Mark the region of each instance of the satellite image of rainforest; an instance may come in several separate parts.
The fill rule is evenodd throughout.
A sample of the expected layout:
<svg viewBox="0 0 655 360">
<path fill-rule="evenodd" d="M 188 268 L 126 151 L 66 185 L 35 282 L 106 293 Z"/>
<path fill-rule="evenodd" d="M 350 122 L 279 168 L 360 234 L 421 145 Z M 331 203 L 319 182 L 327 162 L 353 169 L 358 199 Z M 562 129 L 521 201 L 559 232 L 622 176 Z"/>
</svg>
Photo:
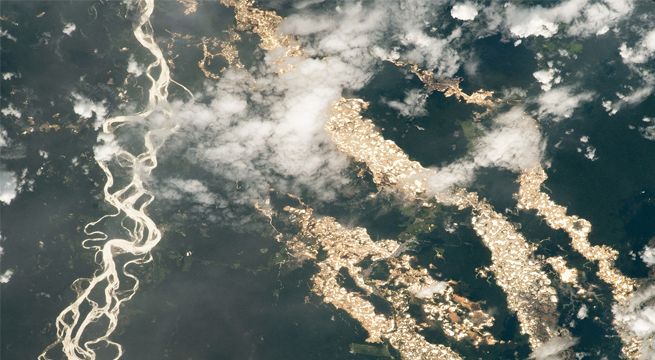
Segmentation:
<svg viewBox="0 0 655 360">
<path fill-rule="evenodd" d="M 0 359 L 5 360 L 589 360 L 655 360 L 655 0 L 1 0 L 0 5 Z"/>
</svg>

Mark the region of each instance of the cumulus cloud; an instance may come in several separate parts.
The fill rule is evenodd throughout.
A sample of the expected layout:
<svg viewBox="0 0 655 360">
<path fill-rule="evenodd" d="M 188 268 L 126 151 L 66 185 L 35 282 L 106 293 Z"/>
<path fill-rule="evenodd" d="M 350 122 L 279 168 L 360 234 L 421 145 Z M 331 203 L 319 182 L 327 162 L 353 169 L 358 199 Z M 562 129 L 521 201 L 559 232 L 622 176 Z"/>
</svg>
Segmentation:
<svg viewBox="0 0 655 360">
<path fill-rule="evenodd" d="M 417 298 L 427 299 L 431 298 L 436 294 L 442 294 L 448 287 L 448 283 L 444 281 L 436 281 L 432 283 L 424 286 L 416 290 L 414 294 Z"/>
<path fill-rule="evenodd" d="M 533 76 L 541 85 L 542 90 L 548 91 L 552 88 L 553 84 L 557 84 L 561 82 L 561 77 L 557 76 L 559 72 L 558 70 L 551 67 L 551 68 L 544 70 L 540 70 L 533 73 Z"/>
<path fill-rule="evenodd" d="M 528 8 L 511 4 L 507 6 L 506 15 L 506 20 L 510 31 L 514 36 L 521 37 L 538 36 L 547 37 L 551 37 L 557 32 L 559 23 L 569 23 L 580 13 L 587 1 L 588 0 L 569 0 L 552 7 L 546 8 L 539 6 Z"/>
<path fill-rule="evenodd" d="M 588 159 L 592 161 L 598 160 L 598 156 L 596 154 L 596 148 L 593 146 L 589 144 L 589 137 L 587 136 L 582 136 L 580 139 L 581 147 L 578 147 L 577 150 L 578 153 L 584 153 L 584 156 Z"/>
<path fill-rule="evenodd" d="M 0 169 L 0 201 L 6 204 L 10 204 L 12 200 L 16 197 L 18 189 L 18 181 L 15 173 L 5 170 Z"/>
<path fill-rule="evenodd" d="M 76 29 L 76 25 L 73 23 L 66 23 L 63 28 L 62 32 L 68 36 L 72 36 L 71 35 Z"/>
<path fill-rule="evenodd" d="M 469 156 L 444 167 L 436 169 L 436 174 L 430 180 L 430 187 L 436 194 L 447 190 L 454 185 L 465 185 L 473 180 L 476 169 L 487 167 L 498 167 L 518 172 L 535 166 L 539 164 L 543 155 L 544 143 L 537 122 L 532 118 L 526 115 L 523 108 L 517 106 L 497 116 L 494 120 L 493 127 L 475 143 L 473 150 Z"/>
<path fill-rule="evenodd" d="M 646 265 L 651 266 L 655 265 L 655 248 L 647 246 L 646 245 L 641 253 L 641 257 L 643 261 Z"/>
<path fill-rule="evenodd" d="M 630 326 L 631 330 L 637 335 L 643 337 L 647 336 L 655 332 L 655 309 L 650 307 L 640 311 L 636 314 L 637 316 L 633 323 Z"/>
<path fill-rule="evenodd" d="M 268 54 L 262 63 L 248 70 L 230 69 L 217 81 L 208 81 L 205 88 L 195 96 L 197 100 L 188 102 L 178 101 L 171 104 L 172 117 L 179 128 L 162 150 L 161 156 L 181 156 L 191 164 L 213 175 L 217 180 L 234 184 L 238 191 L 231 192 L 238 203 L 252 203 L 259 200 L 272 189 L 296 193 L 308 191 L 320 200 L 331 200 L 349 180 L 345 170 L 350 164 L 347 158 L 335 148 L 324 129 L 331 105 L 347 92 L 356 91 L 366 84 L 380 66 L 380 53 L 396 53 L 403 59 L 433 70 L 440 75 L 453 75 L 459 68 L 459 58 L 450 45 L 461 34 L 457 30 L 444 37 L 436 34 L 426 27 L 438 8 L 448 2 L 400 1 L 353 3 L 314 11 L 312 6 L 303 7 L 283 20 L 281 31 L 295 36 L 302 45 L 304 56 L 287 60 L 293 66 L 279 75 L 275 53 Z M 388 102 L 406 117 L 424 114 L 425 93 L 416 89 L 407 93 L 403 102 Z M 203 189 L 186 189 L 189 178 L 184 183 L 176 175 L 159 186 L 170 198 L 196 192 L 203 193 Z M 95 111 L 92 106 L 97 104 L 79 99 L 79 112 L 88 116 Z M 103 158 L 107 147 L 118 146 L 110 139 L 104 139 L 102 145 L 96 147 L 96 157 Z M 169 120 L 154 114 L 148 121 L 155 123 Z"/>
<path fill-rule="evenodd" d="M 620 108 L 625 105 L 634 105 L 638 104 L 642 102 L 652 94 L 655 87 L 655 78 L 652 74 L 648 73 L 649 74 L 643 74 L 645 83 L 641 86 L 636 88 L 629 87 L 631 91 L 627 93 L 618 93 L 616 94 L 619 100 L 618 104 L 614 106 L 618 106 Z"/>
<path fill-rule="evenodd" d="M 306 7 L 324 2 L 326 0 L 302 0 L 294 3 L 293 6 L 298 9 L 302 9 Z"/>
<path fill-rule="evenodd" d="M 639 129 L 639 131 L 643 138 L 648 140 L 655 141 L 655 125 L 651 125 L 649 126 L 645 126 Z"/>
<path fill-rule="evenodd" d="M 161 198 L 171 200 L 191 199 L 194 202 L 203 206 L 208 206 L 216 204 L 217 198 L 207 187 L 205 184 L 198 180 L 192 179 L 170 178 L 164 181 L 159 191 Z"/>
<path fill-rule="evenodd" d="M 537 102 L 539 106 L 538 115 L 556 121 L 571 117 L 575 109 L 584 103 L 591 101 L 594 97 L 594 93 L 586 91 L 575 93 L 573 87 L 569 86 L 561 86 L 545 92 L 538 97 Z"/>
<path fill-rule="evenodd" d="M 645 63 L 654 57 L 655 57 L 655 28 L 646 33 L 640 41 L 633 47 L 628 47 L 626 43 L 622 44 L 619 49 L 621 56 L 625 64 L 641 64 Z"/>
<path fill-rule="evenodd" d="M 15 173 L 11 171 L 4 169 L 4 165 L 0 165 L 0 202 L 7 204 L 10 204 L 11 202 L 17 195 L 19 186 L 17 177 Z M 4 151 L 2 150 L 9 145 L 9 139 L 6 131 L 0 126 L 0 151 Z"/>
<path fill-rule="evenodd" d="M 464 21 L 469 21 L 475 19 L 478 13 L 478 10 L 475 4 L 467 1 L 467 2 L 455 4 L 451 10 L 451 16 L 456 19 Z"/>
<path fill-rule="evenodd" d="M 642 102 L 650 96 L 655 90 L 655 75 L 651 74 L 648 70 L 642 69 L 634 69 L 641 77 L 640 81 L 641 85 L 637 87 L 630 86 L 626 86 L 626 92 L 617 92 L 616 95 L 617 99 L 613 101 L 611 100 L 606 100 L 601 103 L 609 115 L 613 115 L 625 107 L 633 106 Z"/>
<path fill-rule="evenodd" d="M 292 14 L 284 18 L 280 31 L 298 38 L 305 55 L 289 61 L 294 67 L 279 76 L 274 70 L 275 55 L 268 54 L 264 62 L 246 71 L 231 69 L 197 95 L 198 101 L 173 103 L 172 110 L 180 128 L 164 152 L 179 153 L 191 163 L 220 178 L 238 184 L 241 198 L 255 201 L 272 188 L 284 191 L 310 190 L 326 201 L 331 199 L 348 180 L 343 173 L 349 162 L 332 146 L 323 129 L 331 103 L 343 95 L 359 89 L 376 73 L 381 59 L 400 59 L 435 71 L 437 76 L 453 76 L 460 68 L 459 42 L 465 38 L 467 29 L 474 28 L 482 32 L 504 30 L 519 38 L 534 36 L 550 37 L 562 31 L 571 36 L 587 36 L 606 32 L 633 10 L 632 1 L 602 0 L 566 0 L 551 6 L 525 6 L 496 1 L 489 6 L 479 8 L 474 1 L 390 1 L 345 3 L 334 5 L 309 6 L 321 2 L 309 0 L 295 6 Z M 478 168 L 495 166 L 517 171 L 540 163 L 544 144 L 537 123 L 519 107 L 496 117 L 488 130 L 472 144 L 472 152 L 458 162 L 440 167 L 432 185 L 440 191 L 454 184 L 468 184 Z M 538 106 L 535 116 L 557 121 L 571 116 L 575 108 L 593 99 L 594 93 L 576 90 L 570 86 L 555 86 L 562 81 L 559 71 L 551 65 L 533 74 L 544 92 L 535 100 Z M 407 91 L 403 100 L 384 101 L 388 106 L 398 111 L 401 116 L 412 117 L 425 115 L 425 94 L 418 90 Z M 454 29 L 430 25 L 434 19 L 449 13 L 455 19 L 476 21 Z M 633 102 L 647 91 L 625 95 L 612 105 Z M 91 105 L 87 102 L 81 113 L 89 115 Z M 592 148 L 584 154 L 596 158 Z"/>
<path fill-rule="evenodd" d="M 398 111 L 401 116 L 410 118 L 427 115 L 427 109 L 425 108 L 427 99 L 427 93 L 423 90 L 413 89 L 406 92 L 404 100 L 402 102 L 394 100 L 386 101 L 385 102 L 388 106 Z"/>
<path fill-rule="evenodd" d="M 73 110 L 76 114 L 85 119 L 91 119 L 95 113 L 94 129 L 97 129 L 101 126 L 107 114 L 107 110 L 105 106 L 104 101 L 99 102 L 95 102 L 77 93 L 73 93 L 72 95 L 74 102 Z"/>
<path fill-rule="evenodd" d="M 134 55 L 130 55 L 130 59 L 129 57 L 128 62 L 127 72 L 136 76 L 137 77 L 141 76 L 144 72 L 145 71 L 144 67 L 135 60 Z"/>
<path fill-rule="evenodd" d="M 1 27 L 0 30 L 0 38 L 4 38 L 3 37 L 14 42 L 17 42 L 17 38 L 10 33 L 6 30 L 3 30 Z"/>
<path fill-rule="evenodd" d="M 494 119 L 496 128 L 481 138 L 474 151 L 474 158 L 478 166 L 497 166 L 516 171 L 520 171 L 538 165 L 542 156 L 543 146 L 540 130 L 535 120 L 525 114 L 523 108 L 516 107 Z"/>
<path fill-rule="evenodd" d="M 114 135 L 115 134 L 102 132 L 98 134 L 98 145 L 94 146 L 94 156 L 97 161 L 107 162 L 117 153 L 120 151 L 120 147 Z"/>
<path fill-rule="evenodd" d="M 15 272 L 11 269 L 7 269 L 1 274 L 0 275 L 0 284 L 4 284 L 8 283 L 11 279 L 14 273 Z"/>
<path fill-rule="evenodd" d="M 9 140 L 7 132 L 1 126 L 0 128 L 0 150 L 2 147 L 6 147 L 9 143 Z"/>
<path fill-rule="evenodd" d="M 318 16 L 306 16 L 297 14 L 293 14 L 286 18 L 285 19 L 280 28 L 281 32 L 289 33 L 300 36 L 304 36 L 333 30 L 337 24 L 337 20 L 333 18 L 329 18 Z M 356 6 L 357 12 L 361 9 L 361 6 Z M 365 26 L 363 27 L 367 28 L 370 26 Z"/>
<path fill-rule="evenodd" d="M 618 100 L 606 100 L 602 103 L 606 110 L 610 115 L 614 115 L 624 107 L 636 105 L 642 102 L 655 91 L 655 79 L 650 62 L 655 56 L 655 29 L 640 34 L 640 39 L 633 47 L 629 47 L 624 42 L 619 48 L 619 52 L 623 61 L 633 73 L 637 75 L 639 85 L 633 86 L 627 86 L 625 92 L 620 92 L 616 94 Z"/>
<path fill-rule="evenodd" d="M 303 13 L 293 14 L 285 18 L 281 28 L 282 32 L 300 36 L 304 48 L 311 57 L 320 54 L 338 55 L 351 64 L 368 64 L 377 57 L 393 58 L 397 56 L 401 59 L 435 71 L 438 75 L 451 76 L 459 69 L 460 59 L 452 44 L 461 34 L 461 30 L 457 29 L 451 33 L 444 36 L 437 34 L 425 25 L 438 15 L 438 10 L 448 2 L 444 1 L 427 2 L 414 0 L 412 1 L 389 1 L 373 2 L 367 5 L 360 3 L 351 4 L 318 13 Z M 375 48 L 378 54 L 372 57 Z"/>
<path fill-rule="evenodd" d="M 437 69 L 437 73 L 442 75 L 451 76 L 455 74 L 459 68 L 460 64 L 460 59 L 458 54 L 454 49 L 450 48 L 448 39 L 432 37 L 428 35 L 423 31 L 416 29 L 408 29 L 408 31 L 400 37 L 401 44 L 409 49 L 402 57 L 405 60 L 429 69 Z M 454 33 L 456 37 L 459 34 Z"/>
<path fill-rule="evenodd" d="M 221 178 L 241 185 L 240 197 L 247 202 L 257 201 L 272 187 L 282 191 L 298 192 L 308 188 L 324 199 L 332 198 L 338 188 L 347 181 L 342 172 L 349 163 L 332 145 L 323 128 L 331 103 L 339 98 L 343 87 L 358 85 L 363 77 L 357 70 L 335 58 L 325 58 L 320 60 L 309 59 L 299 60 L 294 69 L 278 77 L 272 73 L 264 73 L 255 78 L 242 71 L 227 71 L 218 83 L 206 89 L 204 96 L 209 99 L 207 103 L 194 102 L 173 104 L 174 115 L 181 127 L 171 140 L 165 152 L 182 153 L 186 159 Z M 259 91 L 251 92 L 251 86 Z"/>
<path fill-rule="evenodd" d="M 505 23 L 512 35 L 521 38 L 533 36 L 552 37 L 560 30 L 560 25 L 568 25 L 566 31 L 569 36 L 586 36 L 594 34 L 600 35 L 606 32 L 631 12 L 634 6 L 631 0 L 603 0 L 599 1 L 581 0 L 566 0 L 554 6 L 546 7 L 539 5 L 532 7 L 526 7 L 509 3 L 505 9 Z"/>
<path fill-rule="evenodd" d="M 21 118 L 22 114 L 22 113 L 11 104 L 10 103 L 7 107 L 0 109 L 0 113 L 5 116 L 12 116 L 16 118 Z"/>
<path fill-rule="evenodd" d="M 305 51 L 309 56 L 314 57 L 322 55 L 338 57 L 351 64 L 369 66 L 371 61 L 370 50 L 376 42 L 380 42 L 383 38 L 384 31 L 388 25 L 388 16 L 382 7 L 366 7 L 360 2 L 320 13 L 306 13 L 294 14 L 284 19 L 281 27 L 282 31 L 299 37 Z M 314 35 L 308 38 L 307 35 Z"/>
<path fill-rule="evenodd" d="M 651 284 L 642 288 L 633 294 L 627 303 L 615 304 L 612 310 L 614 314 L 615 321 L 623 328 L 637 336 L 643 338 L 647 338 L 651 336 L 655 333 L 655 285 Z M 649 341 L 644 344 L 647 348 L 640 349 L 645 356 L 653 356 L 655 353 L 655 344 Z"/>
<path fill-rule="evenodd" d="M 584 6 L 580 15 L 572 22 L 567 30 L 568 35 L 575 36 L 601 35 L 607 32 L 632 12 L 634 8 L 634 1 L 630 0 L 604 0 L 595 2 L 590 1 Z"/>
<path fill-rule="evenodd" d="M 568 349 L 572 347 L 577 343 L 577 339 L 572 338 L 568 337 L 553 337 L 547 342 L 542 345 L 531 354 L 530 359 L 541 360 L 555 360 L 564 359 L 568 358 L 565 355 Z"/>
</svg>

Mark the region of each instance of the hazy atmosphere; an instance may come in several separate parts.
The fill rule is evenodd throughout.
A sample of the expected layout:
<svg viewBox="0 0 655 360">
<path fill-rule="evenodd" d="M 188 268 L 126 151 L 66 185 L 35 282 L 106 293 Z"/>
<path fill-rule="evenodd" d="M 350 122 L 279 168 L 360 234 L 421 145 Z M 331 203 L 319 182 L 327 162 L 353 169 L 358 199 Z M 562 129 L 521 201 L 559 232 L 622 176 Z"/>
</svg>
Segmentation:
<svg viewBox="0 0 655 360">
<path fill-rule="evenodd" d="M 621 359 L 655 359 L 655 2 L 649 0 L 69 0 L 8 0 L 0 2 L 0 358 L 4 360 L 226 359 L 284 360 Z"/>
</svg>

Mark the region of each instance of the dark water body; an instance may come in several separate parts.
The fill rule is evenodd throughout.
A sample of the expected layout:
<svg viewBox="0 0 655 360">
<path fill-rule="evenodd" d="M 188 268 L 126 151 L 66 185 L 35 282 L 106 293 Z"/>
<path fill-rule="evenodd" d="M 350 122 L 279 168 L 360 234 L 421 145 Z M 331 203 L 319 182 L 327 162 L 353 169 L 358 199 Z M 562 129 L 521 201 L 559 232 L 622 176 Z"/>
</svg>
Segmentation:
<svg viewBox="0 0 655 360">
<path fill-rule="evenodd" d="M 27 177 L 35 179 L 33 190 L 20 193 L 10 206 L 0 206 L 3 255 L 2 268 L 16 270 L 10 282 L 1 286 L 0 358 L 8 360 L 33 359 L 55 338 L 54 317 L 74 298 L 70 283 L 95 271 L 92 254 L 81 247 L 83 225 L 110 211 L 100 198 L 104 177 L 92 158 L 96 135 L 91 120 L 78 124 L 76 129 L 21 135 L 28 115 L 38 124 L 56 121 L 61 124 L 77 123 L 71 92 L 78 92 L 97 101 L 105 99 L 110 113 L 119 111 L 118 88 L 125 88 L 134 106 L 143 103 L 145 80 L 122 85 L 130 52 L 142 60 L 146 56 L 133 38 L 124 7 L 117 2 L 3 1 L 1 13 L 20 25 L 2 24 L 19 42 L 1 39 L 1 72 L 19 72 L 21 78 L 2 83 L 0 105 L 15 104 L 23 113 L 22 121 L 2 120 L 17 156 L 3 161 L 7 169 L 19 172 L 27 167 Z M 143 284 L 134 299 L 121 309 L 120 325 L 113 339 L 125 346 L 124 359 L 251 359 L 255 360 L 320 359 L 373 359 L 349 352 L 351 344 L 365 344 L 366 331 L 344 312 L 327 305 L 309 291 L 309 280 L 317 270 L 314 265 L 287 266 L 288 256 L 266 221 L 252 209 L 214 209 L 219 218 L 238 215 L 245 224 L 213 222 L 184 206 L 164 203 L 152 206 L 152 216 L 164 231 L 164 239 L 153 252 L 154 261 L 137 270 Z M 646 279 L 649 271 L 636 255 L 655 235 L 655 144 L 627 127 L 655 114 L 655 98 L 608 117 L 599 100 L 622 90 L 621 82 L 629 75 L 616 50 L 620 41 L 610 36 L 582 42 L 578 59 L 570 61 L 570 75 L 599 96 L 561 123 L 542 124 L 550 165 L 546 185 L 553 200 L 593 223 L 592 244 L 607 244 L 620 251 L 619 268 L 628 275 Z M 465 343 L 450 343 L 438 328 L 423 332 L 428 339 L 449 344 L 467 359 L 525 359 L 529 354 L 526 337 L 519 335 L 517 318 L 507 310 L 506 297 L 492 278 L 487 281 L 475 275 L 476 268 L 490 265 L 490 254 L 468 224 L 470 215 L 446 208 L 431 214 L 384 194 L 369 198 L 376 190 L 369 177 L 354 179 L 335 202 L 327 204 L 304 198 L 319 214 L 333 216 L 343 224 L 366 227 L 373 239 L 398 238 L 411 242 L 416 263 L 441 279 L 456 279 L 458 292 L 490 309 L 497 320 L 491 332 L 511 344 L 476 349 Z M 371 118 L 384 134 L 425 166 L 442 166 L 465 156 L 475 139 L 463 136 L 475 109 L 439 94 L 431 94 L 427 103 L 428 116 L 406 119 L 384 104 L 384 100 L 402 100 L 406 90 L 422 88 L 419 81 L 388 64 L 381 64 L 377 74 L 357 95 L 372 103 L 365 115 Z M 562 255 L 572 265 L 586 270 L 586 282 L 597 285 L 598 299 L 588 305 L 589 317 L 580 321 L 575 315 L 581 304 L 566 285 L 559 286 L 561 324 L 576 322 L 571 332 L 580 340 L 573 350 L 586 353 L 584 359 L 618 358 L 620 344 L 611 326 L 610 292 L 594 274 L 596 268 L 571 249 L 565 233 L 551 230 L 531 212 L 507 213 L 508 218 L 519 225 L 529 242 L 539 244 L 538 256 Z M 526 88 L 532 96 L 539 91 L 531 74 L 539 68 L 534 53 L 549 50 L 547 39 L 525 41 L 519 47 L 492 35 L 470 44 L 480 61 L 477 75 L 464 80 L 465 91 L 481 88 L 497 91 L 512 87 Z M 160 46 L 165 47 L 169 31 L 210 37 L 226 30 L 234 13 L 211 2 L 201 2 L 198 17 L 184 18 L 176 1 L 164 1 L 156 7 L 153 23 Z M 477 180 L 470 188 L 487 198 L 499 212 L 515 209 L 516 173 L 493 168 L 479 170 Z M 202 52 L 180 40 L 174 73 L 177 80 L 196 91 L 202 89 L 204 78 L 195 65 Z M 184 171 L 208 180 L 209 175 L 173 157 L 163 161 L 154 177 Z M 245 36 L 242 62 L 253 65 L 264 55 L 256 49 L 256 38 Z M 598 159 L 592 162 L 577 151 L 583 134 L 597 150 Z M 61 33 L 64 22 L 75 22 L 77 29 L 72 38 Z M 436 230 L 426 231 L 416 224 L 417 219 L 438 223 Z M 443 224 L 458 223 L 455 233 L 445 232 Z M 210 185 L 219 189 L 229 185 L 216 178 Z M 172 85 L 172 95 L 182 98 L 182 91 Z M 284 1 L 272 5 L 289 9 Z M 45 160 L 39 150 L 49 153 Z"/>
</svg>

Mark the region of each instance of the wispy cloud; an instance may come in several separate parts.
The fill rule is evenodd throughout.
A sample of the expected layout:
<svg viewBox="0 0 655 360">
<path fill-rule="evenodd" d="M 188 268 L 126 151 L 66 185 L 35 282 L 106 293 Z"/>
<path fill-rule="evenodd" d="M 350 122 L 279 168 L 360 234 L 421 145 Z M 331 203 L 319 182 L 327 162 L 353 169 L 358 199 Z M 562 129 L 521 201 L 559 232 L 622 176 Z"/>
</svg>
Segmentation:
<svg viewBox="0 0 655 360">
<path fill-rule="evenodd" d="M 546 7 L 539 5 L 531 7 L 510 4 L 505 7 L 505 23 L 511 34 L 516 37 L 527 37 L 534 36 L 551 37 L 558 33 L 561 25 L 565 25 L 565 34 L 572 36 L 602 35 L 631 13 L 634 7 L 633 2 L 629 0 L 603 0 L 599 1 L 581 0 L 567 0 L 555 5 Z"/>
<path fill-rule="evenodd" d="M 161 155 L 180 154 L 190 163 L 222 180 L 231 182 L 239 187 L 237 203 L 251 203 L 264 197 L 270 189 L 297 193 L 308 191 L 321 200 L 332 200 L 341 188 L 350 181 L 344 170 L 350 165 L 348 159 L 334 148 L 324 129 L 330 105 L 345 93 L 362 88 L 375 73 L 381 62 L 379 52 L 396 52 L 405 60 L 424 65 L 440 74 L 453 75 L 459 68 L 461 60 L 449 44 L 460 36 L 456 31 L 449 37 L 442 37 L 426 28 L 428 17 L 445 4 L 420 1 L 400 2 L 353 3 L 314 12 L 310 6 L 298 8 L 298 12 L 284 19 L 281 30 L 298 38 L 305 56 L 287 59 L 292 66 L 279 74 L 275 56 L 267 56 L 264 61 L 248 71 L 234 69 L 226 71 L 220 80 L 208 83 L 196 97 L 198 101 L 172 102 L 173 117 L 180 128 L 168 142 Z M 389 103 L 408 116 L 421 115 L 425 96 L 418 91 L 408 93 L 405 102 Z M 168 199 L 175 200 L 173 189 L 178 193 L 195 192 L 182 184 L 179 177 L 162 182 L 160 191 L 169 193 Z M 95 111 L 89 103 L 79 108 L 85 115 Z M 151 122 L 166 121 L 161 117 L 153 116 Z M 112 139 L 106 139 L 105 146 L 112 146 Z"/>
<path fill-rule="evenodd" d="M 540 95 L 537 100 L 539 107 L 538 114 L 540 118 L 545 118 L 557 121 L 571 117 L 575 109 L 581 105 L 592 100 L 594 97 L 594 93 L 589 91 L 576 92 L 572 86 L 561 86 L 545 92 Z"/>
<path fill-rule="evenodd" d="M 500 114 L 494 118 L 492 127 L 486 133 L 476 140 L 470 155 L 460 160 L 443 167 L 435 169 L 437 174 L 431 179 L 431 187 L 434 192 L 439 193 L 445 191 L 454 185 L 465 186 L 474 180 L 476 169 L 488 167 L 498 167 L 518 172 L 539 165 L 543 157 L 544 143 L 537 122 L 526 114 L 523 107 L 517 106 L 504 113 Z"/>
</svg>

